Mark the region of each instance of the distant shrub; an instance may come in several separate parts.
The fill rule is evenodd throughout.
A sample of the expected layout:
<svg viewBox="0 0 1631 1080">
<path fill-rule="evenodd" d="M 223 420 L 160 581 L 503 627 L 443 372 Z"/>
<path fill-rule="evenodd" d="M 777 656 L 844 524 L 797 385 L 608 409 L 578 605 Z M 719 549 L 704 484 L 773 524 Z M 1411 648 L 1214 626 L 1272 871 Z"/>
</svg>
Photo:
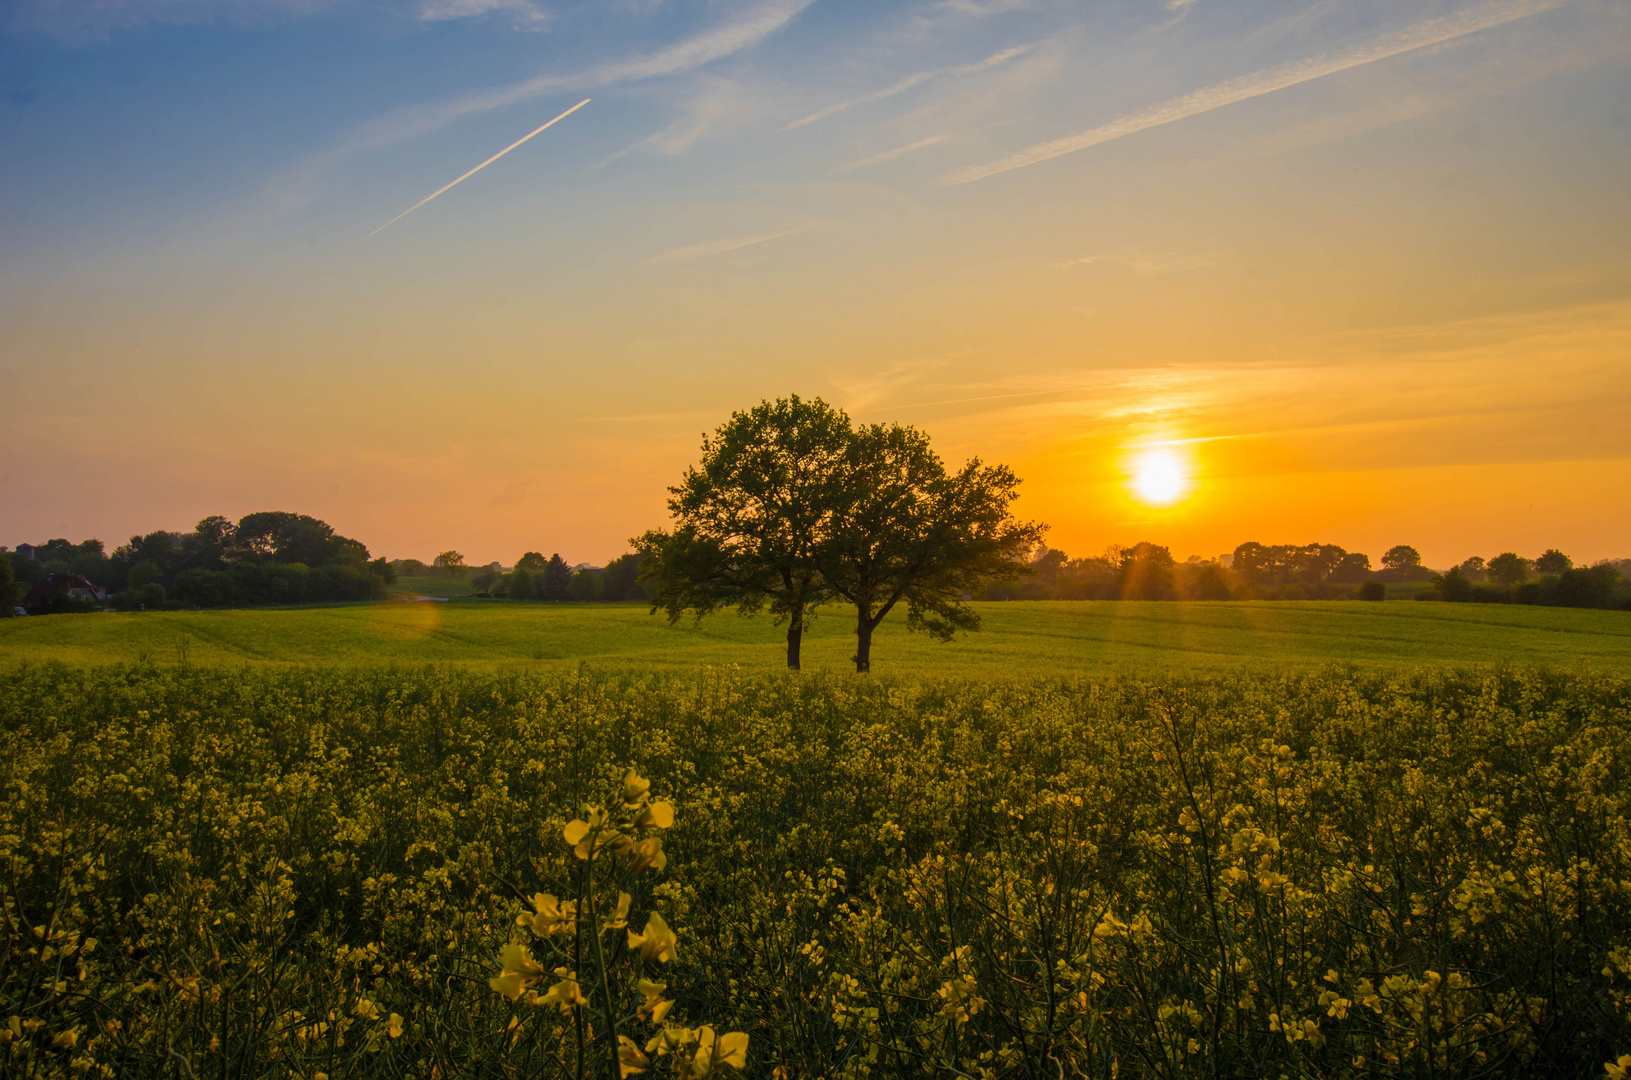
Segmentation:
<svg viewBox="0 0 1631 1080">
<path fill-rule="evenodd" d="M 1385 601 L 1387 592 L 1386 585 L 1381 581 L 1373 579 L 1364 582 L 1359 586 L 1357 598 L 1364 601 Z"/>
</svg>

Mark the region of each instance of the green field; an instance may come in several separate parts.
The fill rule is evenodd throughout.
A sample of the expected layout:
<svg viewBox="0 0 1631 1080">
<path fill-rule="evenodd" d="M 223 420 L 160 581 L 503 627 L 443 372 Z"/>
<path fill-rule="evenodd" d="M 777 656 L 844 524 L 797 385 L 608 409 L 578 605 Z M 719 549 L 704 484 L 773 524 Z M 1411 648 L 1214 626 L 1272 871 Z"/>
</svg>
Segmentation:
<svg viewBox="0 0 1631 1080">
<path fill-rule="evenodd" d="M 902 617 L 885 623 L 874 646 L 874 672 L 919 677 L 1066 677 L 1118 670 L 1218 672 L 1246 667 L 1264 670 L 1342 662 L 1375 665 L 1534 663 L 1610 671 L 1631 669 L 1631 615 L 1622 612 L 1515 606 L 1339 602 L 1010 602 L 978 604 L 985 630 L 943 644 L 906 631 Z M 636 604 L 552 605 L 470 601 L 222 611 L 51 616 L 0 621 L 0 661 L 261 663 L 288 664 L 355 663 L 629 667 L 683 669 L 706 665 L 737 665 L 746 670 L 774 670 L 783 664 L 781 632 L 768 618 L 746 619 L 729 614 L 673 626 Z M 804 647 L 805 670 L 848 671 L 853 648 L 852 626 L 840 608 L 829 608 L 815 622 Z"/>
</svg>

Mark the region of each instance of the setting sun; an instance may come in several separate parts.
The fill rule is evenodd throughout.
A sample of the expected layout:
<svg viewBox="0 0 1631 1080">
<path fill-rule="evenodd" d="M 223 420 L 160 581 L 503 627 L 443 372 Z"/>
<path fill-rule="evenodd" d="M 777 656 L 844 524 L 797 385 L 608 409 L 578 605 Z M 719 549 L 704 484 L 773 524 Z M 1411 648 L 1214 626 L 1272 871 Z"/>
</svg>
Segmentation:
<svg viewBox="0 0 1631 1080">
<path fill-rule="evenodd" d="M 1164 446 L 1148 447 L 1139 452 L 1133 463 L 1131 485 L 1134 495 L 1145 504 L 1158 507 L 1170 506 L 1185 497 L 1193 486 L 1189 463 L 1173 448 Z"/>
</svg>

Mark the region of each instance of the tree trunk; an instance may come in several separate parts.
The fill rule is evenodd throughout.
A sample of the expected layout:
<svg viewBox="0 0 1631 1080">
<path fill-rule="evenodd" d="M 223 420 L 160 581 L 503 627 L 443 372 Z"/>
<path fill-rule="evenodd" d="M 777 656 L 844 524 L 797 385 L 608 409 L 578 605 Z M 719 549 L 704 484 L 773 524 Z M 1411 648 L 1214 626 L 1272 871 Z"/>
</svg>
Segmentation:
<svg viewBox="0 0 1631 1080">
<path fill-rule="evenodd" d="M 870 646 L 874 623 L 867 608 L 858 606 L 857 631 L 857 651 L 855 657 L 857 674 L 870 673 Z"/>
<path fill-rule="evenodd" d="M 795 612 L 791 617 L 787 634 L 787 668 L 796 671 L 800 669 L 800 655 L 803 627 L 802 612 Z"/>
</svg>

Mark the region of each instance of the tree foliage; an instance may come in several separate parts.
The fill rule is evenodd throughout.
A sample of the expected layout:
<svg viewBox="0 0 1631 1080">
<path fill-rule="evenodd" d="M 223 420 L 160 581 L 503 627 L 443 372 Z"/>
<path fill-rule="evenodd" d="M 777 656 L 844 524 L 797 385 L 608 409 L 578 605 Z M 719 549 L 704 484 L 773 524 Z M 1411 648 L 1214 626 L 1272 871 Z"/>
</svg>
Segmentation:
<svg viewBox="0 0 1631 1080">
<path fill-rule="evenodd" d="M 904 602 L 909 628 L 947 639 L 958 629 L 977 629 L 979 618 L 965 601 L 991 581 L 1011 579 L 1027 571 L 1018 557 L 1040 540 L 1042 526 L 1015 522 L 1008 511 L 1019 481 L 1005 468 L 973 462 L 949 473 L 922 432 L 895 424 L 854 428 L 845 414 L 818 399 L 806 402 L 794 395 L 735 414 L 703 443 L 703 458 L 671 492 L 672 532 L 652 530 L 633 542 L 651 562 L 643 578 L 652 590 L 653 610 L 665 609 L 671 621 L 733 607 L 745 615 L 765 610 L 788 625 L 787 663 L 797 669 L 803 631 L 819 605 L 839 597 L 853 605 L 856 615 L 857 671 L 869 671 L 872 633 L 889 613 Z"/>
<path fill-rule="evenodd" d="M 852 436 L 849 417 L 820 400 L 805 402 L 795 395 L 733 414 L 713 435 L 704 435 L 700 465 L 687 469 L 680 484 L 669 489 L 674 531 L 652 530 L 631 541 L 638 552 L 652 561 L 643 579 L 651 590 L 653 610 L 664 609 L 672 624 L 689 612 L 698 618 L 727 607 L 747 616 L 768 608 L 777 623 L 787 622 L 787 665 L 798 669 L 803 631 L 818 606 L 832 595 L 822 575 L 820 545 L 827 540 Z"/>
</svg>

